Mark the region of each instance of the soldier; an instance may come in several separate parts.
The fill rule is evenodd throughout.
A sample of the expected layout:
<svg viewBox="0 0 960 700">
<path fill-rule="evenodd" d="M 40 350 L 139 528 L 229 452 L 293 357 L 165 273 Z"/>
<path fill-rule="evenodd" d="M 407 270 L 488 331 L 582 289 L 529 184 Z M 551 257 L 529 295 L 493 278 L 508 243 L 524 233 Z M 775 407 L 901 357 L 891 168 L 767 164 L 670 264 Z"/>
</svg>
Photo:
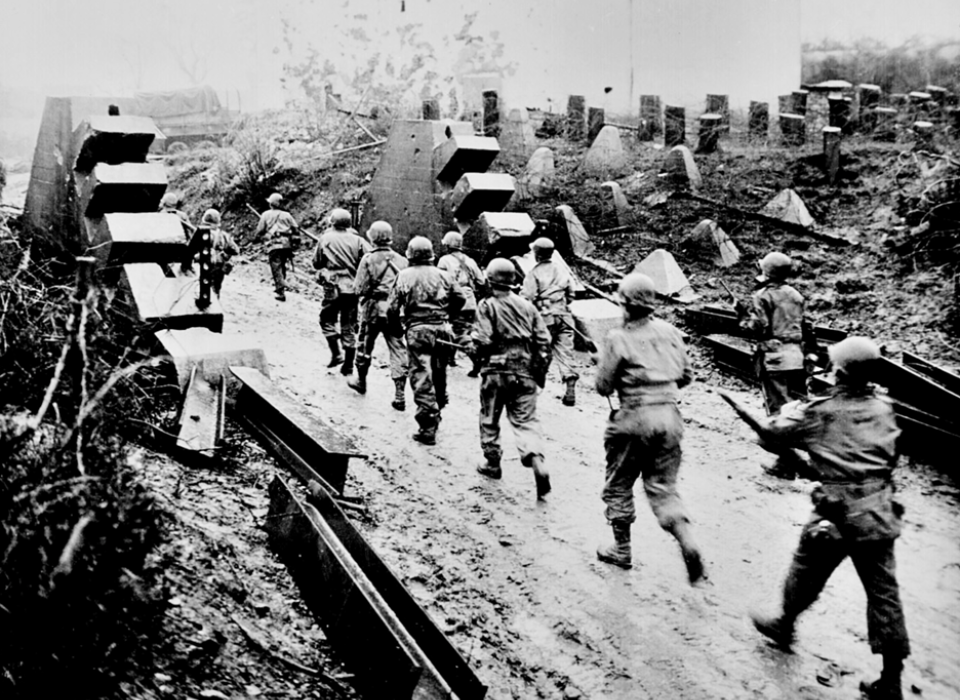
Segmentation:
<svg viewBox="0 0 960 700">
<path fill-rule="evenodd" d="M 794 270 L 792 260 L 783 253 L 771 252 L 760 261 L 761 275 L 756 279 L 761 286 L 753 295 L 750 307 L 738 301 L 736 306 L 741 327 L 756 340 L 755 362 L 768 415 L 774 415 L 790 400 L 806 396 L 806 372 L 804 366 L 804 354 L 802 346 L 810 334 L 804 319 L 804 299 L 796 289 L 785 282 Z M 775 464 L 765 470 L 771 476 L 791 480 L 805 468 L 805 460 L 794 450 L 785 450 L 779 454 Z"/>
<path fill-rule="evenodd" d="M 409 266 L 398 274 L 388 302 L 388 315 L 391 324 L 397 326 L 402 318 L 408 352 L 410 379 L 416 405 L 416 419 L 419 429 L 412 439 L 427 445 L 434 445 L 442 408 L 446 405 L 446 366 L 451 338 L 450 318 L 459 312 L 466 300 L 459 286 L 453 278 L 433 265 L 433 246 L 429 239 L 416 235 L 409 241 L 406 253 Z"/>
<path fill-rule="evenodd" d="M 360 261 L 371 249 L 369 242 L 351 227 L 352 218 L 349 212 L 341 208 L 335 208 L 330 215 L 330 227 L 322 233 L 314 253 L 313 266 L 320 271 L 319 277 L 323 288 L 323 296 L 319 318 L 321 329 L 329 345 L 331 357 L 327 367 L 333 367 L 342 363 L 341 374 L 345 376 L 352 374 L 356 349 L 358 299 L 354 286 Z M 340 342 L 342 340 L 343 350 L 341 355 Z"/>
<path fill-rule="evenodd" d="M 551 339 L 542 318 L 532 303 L 515 293 L 515 266 L 508 260 L 496 257 L 487 265 L 487 278 L 493 294 L 480 302 L 471 338 L 475 365 L 481 367 L 480 410 L 480 439 L 486 463 L 476 468 L 479 473 L 493 479 L 501 479 L 500 417 L 505 407 L 514 433 L 522 464 L 534 471 L 538 499 L 543 499 L 551 489 L 549 474 L 545 468 L 538 421 L 536 416 L 537 386 L 543 387 L 549 358 Z"/>
<path fill-rule="evenodd" d="M 187 213 L 179 209 L 180 202 L 178 195 L 172 192 L 168 192 L 163 195 L 158 212 L 174 214 L 180 219 L 184 234 L 185 239 L 189 241 L 191 237 L 197 228 L 191 221 Z"/>
<path fill-rule="evenodd" d="M 562 401 L 568 407 L 576 404 L 575 386 L 579 376 L 572 365 L 573 337 L 573 319 L 569 309 L 574 293 L 573 280 L 567 272 L 553 261 L 554 242 L 542 236 L 534 241 L 532 247 L 536 264 L 526 276 L 522 286 L 521 295 L 530 300 L 541 314 L 551 336 L 551 359 L 556 359 L 566 388 Z"/>
<path fill-rule="evenodd" d="M 477 315 L 477 297 L 484 292 L 486 285 L 484 274 L 473 259 L 462 252 L 463 235 L 455 231 L 449 231 L 443 236 L 442 243 L 449 251 L 438 260 L 437 267 L 453 276 L 461 288 L 467 300 L 463 308 L 452 321 L 453 332 L 458 344 L 468 343 L 471 330 Z M 479 366 L 474 365 L 467 376 L 475 377 L 479 375 Z M 451 353 L 452 359 L 456 353 Z"/>
<path fill-rule="evenodd" d="M 405 386 L 408 369 L 407 353 L 402 334 L 389 327 L 387 320 L 387 304 L 389 295 L 399 271 L 407 267 L 407 260 L 391 249 L 393 232 L 391 225 L 384 221 L 376 221 L 370 227 L 366 233 L 374 248 L 361 259 L 353 288 L 361 303 L 361 318 L 356 360 L 357 377 L 348 381 L 350 387 L 362 395 L 366 392 L 366 378 L 371 361 L 371 357 L 378 335 L 383 334 L 388 347 L 390 362 L 390 373 L 395 385 L 395 396 L 391 404 L 394 409 L 401 411 L 405 410 Z"/>
<path fill-rule="evenodd" d="M 290 213 L 279 208 L 283 197 L 275 191 L 267 199 L 270 209 L 262 214 L 255 231 L 256 236 L 266 235 L 269 247 L 268 252 L 268 258 L 275 286 L 275 296 L 280 301 L 285 301 L 287 267 L 293 256 L 294 250 L 299 247 L 299 226 Z"/>
<path fill-rule="evenodd" d="M 229 260 L 240 251 L 232 236 L 221 228 L 221 217 L 218 210 L 211 208 L 206 210 L 202 217 L 200 226 L 192 237 L 188 246 L 187 255 L 182 266 L 182 272 L 189 274 L 192 270 L 193 260 L 204 244 L 204 237 L 209 237 L 210 253 L 209 272 L 212 290 L 220 297 L 224 277 L 233 268 Z"/>
<path fill-rule="evenodd" d="M 677 475 L 681 462 L 682 421 L 678 406 L 679 389 L 690 383 L 692 374 L 681 333 L 669 323 L 653 316 L 656 296 L 653 281 L 643 274 L 633 273 L 620 280 L 619 295 L 624 311 L 624 327 L 610 331 L 604 340 L 598 363 L 596 389 L 604 397 L 617 391 L 621 407 L 612 413 L 603 439 L 607 457 L 606 480 L 602 494 L 608 521 L 612 527 L 615 544 L 597 549 L 597 556 L 602 561 L 627 569 L 632 567 L 631 526 L 636 516 L 633 489 L 636 480 L 641 477 L 649 503 L 661 527 L 677 539 L 685 562 L 690 583 L 695 585 L 707 579 L 700 551 L 693 539 L 690 521 L 676 488 Z"/>
<path fill-rule="evenodd" d="M 893 500 L 892 472 L 897 460 L 896 442 L 899 432 L 890 400 L 876 392 L 872 384 L 880 354 L 877 344 L 866 338 L 852 336 L 831 347 L 829 353 L 836 377 L 836 385 L 827 396 L 787 405 L 782 412 L 763 421 L 759 431 L 763 445 L 778 443 L 806 448 L 820 484 L 811 494 L 814 510 L 802 533 L 783 587 L 781 615 L 774 617 L 754 616 L 754 624 L 760 632 L 786 650 L 793 643 L 796 618 L 815 602 L 833 572 L 849 555 L 866 592 L 868 635 L 872 651 L 883 656 L 883 670 L 878 680 L 860 685 L 868 699 L 902 699 L 901 680 L 903 661 L 911 653 L 895 571 L 894 543 L 901 530 L 902 507 Z"/>
</svg>

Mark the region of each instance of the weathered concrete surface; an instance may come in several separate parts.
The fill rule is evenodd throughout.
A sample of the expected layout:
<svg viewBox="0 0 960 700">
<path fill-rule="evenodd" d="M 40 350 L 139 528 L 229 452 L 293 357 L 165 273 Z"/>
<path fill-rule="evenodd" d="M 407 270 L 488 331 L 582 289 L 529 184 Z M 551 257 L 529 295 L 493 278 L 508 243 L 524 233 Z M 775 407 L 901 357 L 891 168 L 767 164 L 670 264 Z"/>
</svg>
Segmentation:
<svg viewBox="0 0 960 700">
<path fill-rule="evenodd" d="M 737 263 L 740 259 L 740 252 L 728 235 L 716 222 L 710 219 L 705 219 L 698 224 L 682 243 L 684 250 L 692 250 L 704 255 L 709 255 L 716 265 L 723 267 L 728 267 Z"/>
<path fill-rule="evenodd" d="M 583 257 L 591 255 L 595 249 L 595 245 L 591 240 L 589 234 L 577 215 L 569 205 L 560 205 L 555 208 L 563 218 L 569 238 L 572 252 L 578 257 Z"/>
<path fill-rule="evenodd" d="M 573 301 L 570 305 L 571 312 L 578 323 L 578 328 L 585 328 L 588 335 L 598 347 L 602 346 L 603 340 L 610 330 L 623 326 L 623 308 L 605 299 L 583 299 Z"/>
<path fill-rule="evenodd" d="M 620 136 L 619 129 L 609 125 L 602 128 L 586 153 L 580 167 L 588 174 L 604 177 L 614 176 L 622 174 L 627 170 L 627 162 Z"/>
<path fill-rule="evenodd" d="M 468 223 L 474 220 L 483 212 L 500 212 L 507 204 L 516 191 L 516 182 L 511 175 L 503 173 L 478 173 L 473 172 L 462 175 L 449 197 L 448 204 L 452 215 L 460 223 Z"/>
<path fill-rule="evenodd" d="M 538 143 L 533 126 L 526 108 L 518 108 L 510 111 L 502 123 L 498 140 L 502 156 L 514 159 L 528 159 L 535 152 Z"/>
<path fill-rule="evenodd" d="M 761 213 L 784 221 L 806 227 L 812 227 L 815 223 L 805 205 L 795 191 L 791 189 L 785 189 L 766 204 Z"/>
<path fill-rule="evenodd" d="M 823 147 L 824 169 L 831 185 L 836 183 L 840 168 L 842 130 L 840 127 L 831 126 L 823 128 Z"/>
<path fill-rule="evenodd" d="M 805 140 L 805 121 L 804 116 L 796 114 L 787 114 L 781 113 L 779 116 L 779 122 L 782 140 L 785 145 L 794 146 L 800 146 L 804 144 Z"/>
<path fill-rule="evenodd" d="M 182 262 L 186 253 L 186 241 L 180 218 L 173 214 L 156 212 L 144 213 L 134 213 L 117 212 L 107 214 L 100 218 L 84 220 L 84 230 L 86 234 L 86 243 L 91 249 L 91 253 L 99 260 L 100 266 L 150 262 L 163 263 Z"/>
<path fill-rule="evenodd" d="M 463 248 L 477 260 L 484 263 L 497 256 L 508 257 L 526 252 L 536 225 L 528 214 L 520 212 L 493 212 L 485 211 L 478 216 L 464 233 Z"/>
<path fill-rule="evenodd" d="M 526 197 L 538 198 L 543 194 L 543 190 L 552 184 L 555 174 L 555 166 L 553 150 L 543 146 L 536 149 L 530 157 L 520 181 L 521 193 Z"/>
<path fill-rule="evenodd" d="M 167 186 L 166 168 L 161 163 L 128 163 L 113 165 L 100 163 L 94 166 L 90 173 L 76 173 L 76 186 L 82 214 L 92 218 L 115 212 L 155 212 Z"/>
<path fill-rule="evenodd" d="M 152 119 L 145 117 L 95 115 L 82 122 L 72 136 L 77 151 L 74 166 L 77 171 L 89 172 L 96 163 L 118 164 L 128 162 L 145 162 L 148 150 L 158 134 L 158 130 Z"/>
<path fill-rule="evenodd" d="M 634 266 L 632 272 L 637 272 L 647 275 L 653 282 L 657 294 L 666 297 L 672 297 L 684 301 L 694 299 L 695 295 L 685 275 L 671 253 L 662 249 L 656 249 L 645 258 Z"/>
<path fill-rule="evenodd" d="M 237 381 L 227 369 L 232 366 L 256 368 L 269 378 L 269 367 L 264 350 L 249 339 L 235 333 L 221 333 L 198 327 L 179 330 L 161 330 L 153 333 L 174 363 L 180 388 L 185 389 L 194 368 L 209 381 L 215 381 L 224 374 L 228 375 L 227 392 L 232 394 L 238 386 Z"/>
<path fill-rule="evenodd" d="M 500 152 L 500 147 L 496 138 L 487 136 L 465 135 L 453 135 L 435 148 L 433 166 L 438 180 L 452 187 L 466 173 L 483 173 L 490 167 Z"/>
<path fill-rule="evenodd" d="M 124 264 L 120 282 L 127 292 L 127 298 L 132 300 L 131 315 L 142 323 L 161 323 L 168 328 L 178 329 L 201 327 L 217 332 L 221 331 L 223 326 L 223 313 L 218 299 L 214 298 L 210 306 L 202 311 L 196 307 L 196 298 L 199 285 L 198 277 L 194 275 L 182 275 L 178 273 L 179 265 L 168 268 L 171 276 L 167 276 L 161 265 L 150 263 Z"/>
<path fill-rule="evenodd" d="M 714 113 L 709 113 L 699 116 L 699 125 L 698 140 L 696 148 L 697 153 L 709 154 L 717 151 L 719 147 L 719 137 L 723 128 L 722 115 Z"/>
<path fill-rule="evenodd" d="M 628 201 L 619 183 L 612 181 L 606 181 L 600 186 L 605 206 L 612 209 L 619 225 L 626 225 L 632 218 L 632 212 Z"/>
<path fill-rule="evenodd" d="M 664 170 L 671 184 L 675 187 L 683 188 L 687 187 L 695 191 L 702 186 L 702 179 L 700 173 L 690 149 L 681 145 L 672 148 L 665 159 Z"/>
</svg>

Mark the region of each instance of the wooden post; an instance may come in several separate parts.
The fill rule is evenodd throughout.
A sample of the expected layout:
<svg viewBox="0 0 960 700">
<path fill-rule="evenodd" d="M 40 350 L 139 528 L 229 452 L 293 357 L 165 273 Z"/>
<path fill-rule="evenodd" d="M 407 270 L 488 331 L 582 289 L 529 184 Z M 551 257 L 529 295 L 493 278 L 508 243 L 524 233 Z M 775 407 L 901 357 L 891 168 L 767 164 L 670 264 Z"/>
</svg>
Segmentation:
<svg viewBox="0 0 960 700">
<path fill-rule="evenodd" d="M 835 186 L 840 168 L 840 149 L 842 134 L 842 129 L 832 126 L 828 126 L 823 128 L 822 132 L 823 136 L 823 156 L 824 168 L 830 184 Z"/>
<path fill-rule="evenodd" d="M 640 110 L 641 130 L 637 132 L 639 140 L 644 141 L 651 141 L 662 132 L 661 105 L 660 97 L 655 95 L 641 95 L 640 100 Z"/>
<path fill-rule="evenodd" d="M 439 101 L 435 99 L 430 99 L 422 101 L 422 118 L 425 120 L 440 120 L 440 110 Z"/>
<path fill-rule="evenodd" d="M 566 135 L 568 139 L 576 141 L 580 140 L 584 137 L 585 119 L 585 98 L 581 95 L 572 95 L 568 97 Z"/>
<path fill-rule="evenodd" d="M 803 116 L 794 114 L 780 114 L 779 119 L 781 134 L 784 145 L 797 147 L 802 146 L 805 142 L 805 120 Z"/>
<path fill-rule="evenodd" d="M 729 100 L 727 95 L 718 95 L 708 94 L 706 97 L 706 113 L 711 114 L 718 114 L 721 118 L 721 124 L 720 129 L 722 134 L 729 134 L 730 130 L 729 107 Z"/>
<path fill-rule="evenodd" d="M 709 114 L 704 114 L 699 117 L 699 124 L 698 143 L 696 149 L 696 153 L 708 154 L 717 151 L 718 147 L 719 137 L 723 129 L 723 120 L 720 114 Z"/>
<path fill-rule="evenodd" d="M 605 124 L 605 113 L 604 109 L 595 107 L 590 107 L 588 111 L 588 122 L 587 141 L 591 145 Z"/>
<path fill-rule="evenodd" d="M 664 108 L 664 145 L 668 148 L 684 144 L 686 139 L 685 128 L 685 108 L 681 106 L 667 105 Z"/>
<path fill-rule="evenodd" d="M 750 138 L 766 139 L 768 135 L 769 125 L 769 106 L 767 102 L 763 102 L 751 101 L 749 110 L 748 123 L 748 133 Z"/>
</svg>

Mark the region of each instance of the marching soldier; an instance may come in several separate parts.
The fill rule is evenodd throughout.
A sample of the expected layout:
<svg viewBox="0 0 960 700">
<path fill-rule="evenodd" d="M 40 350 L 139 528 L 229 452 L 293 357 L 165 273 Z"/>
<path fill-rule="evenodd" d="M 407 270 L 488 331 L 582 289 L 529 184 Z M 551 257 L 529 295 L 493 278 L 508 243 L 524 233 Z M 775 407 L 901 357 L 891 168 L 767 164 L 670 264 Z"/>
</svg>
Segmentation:
<svg viewBox="0 0 960 700">
<path fill-rule="evenodd" d="M 471 329 L 477 314 L 477 296 L 483 292 L 486 284 L 484 274 L 474 260 L 462 252 L 463 235 L 455 231 L 449 231 L 443 236 L 442 243 L 449 251 L 438 260 L 437 267 L 449 273 L 458 283 L 466 298 L 466 302 L 463 308 L 452 320 L 453 333 L 459 345 L 468 342 Z M 479 367 L 475 365 L 467 375 L 475 378 L 479 373 Z M 456 353 L 451 353 L 452 359 Z"/>
<path fill-rule="evenodd" d="M 537 388 L 544 385 L 551 339 L 542 318 L 532 303 L 515 293 L 514 283 L 515 275 L 514 265 L 507 259 L 495 258 L 487 265 L 487 280 L 491 287 L 491 295 L 480 302 L 471 338 L 475 364 L 481 367 L 480 410 L 480 441 L 487 462 L 476 468 L 479 473 L 493 479 L 501 479 L 500 416 L 505 408 L 514 433 L 522 464 L 533 469 L 538 499 L 543 499 L 551 489 L 549 474 L 545 468 L 538 420 L 536 416 Z"/>
<path fill-rule="evenodd" d="M 896 442 L 899 432 L 891 402 L 877 393 L 871 384 L 880 355 L 877 345 L 867 338 L 850 337 L 831 347 L 829 352 L 837 383 L 828 396 L 787 405 L 781 413 L 762 421 L 758 431 L 764 445 L 779 443 L 806 449 L 820 484 L 811 494 L 814 510 L 802 533 L 783 587 L 781 615 L 774 617 L 753 616 L 756 629 L 786 650 L 793 643 L 796 619 L 816 601 L 832 573 L 849 555 L 866 592 L 868 637 L 873 653 L 882 655 L 883 667 L 879 680 L 861 684 L 861 690 L 868 699 L 902 700 L 901 677 L 904 660 L 911 653 L 895 570 L 894 543 L 901 530 L 902 507 L 893 499 L 892 473 L 897 460 Z"/>
<path fill-rule="evenodd" d="M 681 333 L 669 323 L 653 316 L 656 296 L 653 281 L 643 274 L 633 273 L 620 280 L 619 294 L 624 310 L 623 328 L 612 330 L 605 338 L 598 362 L 596 389 L 603 397 L 618 393 L 621 408 L 612 412 L 604 437 L 607 458 L 606 479 L 602 495 L 615 540 L 614 545 L 598 548 L 597 555 L 600 560 L 627 569 L 632 568 L 631 527 L 636 517 L 633 487 L 638 478 L 642 478 L 649 503 L 661 527 L 678 540 L 690 582 L 693 586 L 707 580 L 701 554 L 692 536 L 690 521 L 676 487 L 681 458 L 682 421 L 678 406 L 679 389 L 690 383 L 692 374 Z"/>
<path fill-rule="evenodd" d="M 796 289 L 785 282 L 794 270 L 792 260 L 783 253 L 771 252 L 760 261 L 761 274 L 757 279 L 761 286 L 753 295 L 750 307 L 738 301 L 736 306 L 741 325 L 756 341 L 755 361 L 768 416 L 776 414 L 789 400 L 806 397 L 806 376 L 803 345 L 810 332 L 806 327 L 804 316 L 804 299 Z M 776 463 L 765 471 L 772 476 L 791 480 L 806 467 L 803 458 L 793 450 L 785 450 L 778 455 Z"/>
<path fill-rule="evenodd" d="M 579 375 L 573 368 L 573 318 L 568 305 L 573 300 L 574 290 L 572 277 L 552 260 L 555 245 L 550 239 L 542 237 L 535 240 L 532 245 L 536 264 L 526 276 L 522 286 L 521 295 L 530 300 L 541 314 L 551 336 L 551 359 L 555 359 L 560 367 L 561 377 L 567 388 L 561 402 L 565 405 L 574 406 L 576 401 L 575 388 Z"/>
<path fill-rule="evenodd" d="M 393 232 L 390 224 L 384 221 L 376 221 L 369 227 L 367 235 L 374 248 L 361 259 L 353 288 L 361 303 L 361 318 L 356 359 L 357 377 L 348 381 L 350 387 L 362 395 L 366 392 L 366 378 L 371 362 L 372 353 L 378 336 L 383 333 L 388 348 L 390 361 L 390 373 L 395 385 L 395 396 L 391 404 L 394 409 L 401 411 L 405 410 L 405 386 L 408 369 L 407 352 L 402 335 L 394 331 L 387 322 L 387 306 L 389 295 L 399 271 L 407 267 L 407 260 L 391 249 Z"/>
<path fill-rule="evenodd" d="M 189 241 L 193 233 L 197 230 L 197 226 L 193 225 L 188 214 L 178 208 L 180 203 L 178 195 L 172 192 L 168 192 L 163 195 L 158 212 L 174 214 L 180 219 L 184 232 L 185 238 Z"/>
<path fill-rule="evenodd" d="M 201 223 L 192 237 L 187 247 L 187 254 L 181 267 L 181 271 L 188 274 L 192 273 L 194 259 L 199 253 L 205 242 L 205 238 L 209 240 L 210 255 L 208 272 L 211 282 L 211 287 L 217 296 L 220 297 L 224 277 L 232 270 L 231 258 L 240 253 L 240 249 L 235 242 L 232 235 L 221 228 L 221 216 L 218 210 L 211 208 L 206 210 L 201 219 Z"/>
<path fill-rule="evenodd" d="M 313 266 L 320 271 L 319 278 L 323 288 L 323 296 L 319 318 L 321 330 L 329 345 L 331 357 L 327 367 L 333 367 L 341 364 L 341 374 L 345 376 L 352 374 L 356 349 L 358 300 L 354 285 L 360 261 L 371 249 L 369 242 L 351 227 L 352 219 L 349 212 L 341 208 L 335 208 L 330 215 L 330 227 L 322 233 L 314 253 Z M 340 345 L 341 340 L 343 348 L 342 355 Z"/>
<path fill-rule="evenodd" d="M 266 235 L 268 242 L 268 258 L 274 282 L 276 300 L 285 301 L 287 267 L 293 257 L 294 250 L 299 247 L 299 226 L 290 213 L 279 208 L 283 197 L 275 192 L 268 197 L 269 210 L 262 214 L 255 231 L 256 237 Z"/>
<path fill-rule="evenodd" d="M 436 445 L 436 434 L 440 419 L 440 412 L 446 403 L 446 365 L 451 343 L 450 318 L 459 312 L 466 300 L 459 286 L 453 278 L 433 265 L 433 246 L 429 239 L 416 235 L 409 241 L 406 253 L 409 266 L 398 274 L 388 301 L 388 314 L 391 324 L 398 325 L 401 315 L 408 352 L 410 380 L 417 408 L 415 418 L 420 428 L 412 439 L 427 445 Z"/>
</svg>

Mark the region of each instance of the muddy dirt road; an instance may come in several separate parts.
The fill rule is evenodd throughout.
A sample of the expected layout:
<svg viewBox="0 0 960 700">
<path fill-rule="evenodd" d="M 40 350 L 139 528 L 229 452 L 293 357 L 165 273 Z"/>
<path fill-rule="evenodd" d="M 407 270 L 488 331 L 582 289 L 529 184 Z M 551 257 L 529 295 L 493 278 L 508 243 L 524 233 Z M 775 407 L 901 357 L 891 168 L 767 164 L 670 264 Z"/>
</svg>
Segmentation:
<svg viewBox="0 0 960 700">
<path fill-rule="evenodd" d="M 636 568 L 627 572 L 597 562 L 594 548 L 609 537 L 599 496 L 603 473 L 602 431 L 608 410 L 606 401 L 592 390 L 592 373 L 586 368 L 578 405 L 567 409 L 559 400 L 563 385 L 553 376 L 538 403 L 554 488 L 546 503 L 536 503 L 532 475 L 515 457 L 505 462 L 502 482 L 489 481 L 473 472 L 481 457 L 477 435 L 478 380 L 468 378 L 462 366 L 451 371 L 451 405 L 445 409 L 436 447 L 425 447 L 409 439 L 415 428 L 409 391 L 407 412 L 390 409 L 392 386 L 385 368 L 385 347 L 377 347 L 366 397 L 351 391 L 337 370 L 326 370 L 327 350 L 316 322 L 319 305 L 315 285 L 303 281 L 286 303 L 274 301 L 265 263 L 240 264 L 224 285 L 225 331 L 244 334 L 265 349 L 274 380 L 324 418 L 357 437 L 371 457 L 351 464 L 351 487 L 364 494 L 376 522 L 361 526 L 365 534 L 490 687 L 489 698 L 705 698 L 857 698 L 859 679 L 879 672 L 879 658 L 871 655 L 866 641 L 865 596 L 849 561 L 839 569 L 816 606 L 800 621 L 795 655 L 771 650 L 749 624 L 750 609 L 772 609 L 801 526 L 808 514 L 810 482 L 780 482 L 760 474 L 765 455 L 709 385 L 698 381 L 684 392 L 685 450 L 680 487 L 708 562 L 712 585 L 702 590 L 688 587 L 680 554 L 642 501 L 634 532 Z M 907 467 L 900 471 L 901 497 L 907 510 L 905 531 L 898 545 L 900 580 L 914 652 L 907 664 L 903 684 L 930 700 L 960 698 L 960 510 L 957 492 L 930 472 Z M 505 457 L 515 455 L 509 427 L 504 419 Z M 834 674 L 826 686 L 816 679 L 833 663 Z M 741 394 L 758 411 L 758 396 Z"/>
</svg>

